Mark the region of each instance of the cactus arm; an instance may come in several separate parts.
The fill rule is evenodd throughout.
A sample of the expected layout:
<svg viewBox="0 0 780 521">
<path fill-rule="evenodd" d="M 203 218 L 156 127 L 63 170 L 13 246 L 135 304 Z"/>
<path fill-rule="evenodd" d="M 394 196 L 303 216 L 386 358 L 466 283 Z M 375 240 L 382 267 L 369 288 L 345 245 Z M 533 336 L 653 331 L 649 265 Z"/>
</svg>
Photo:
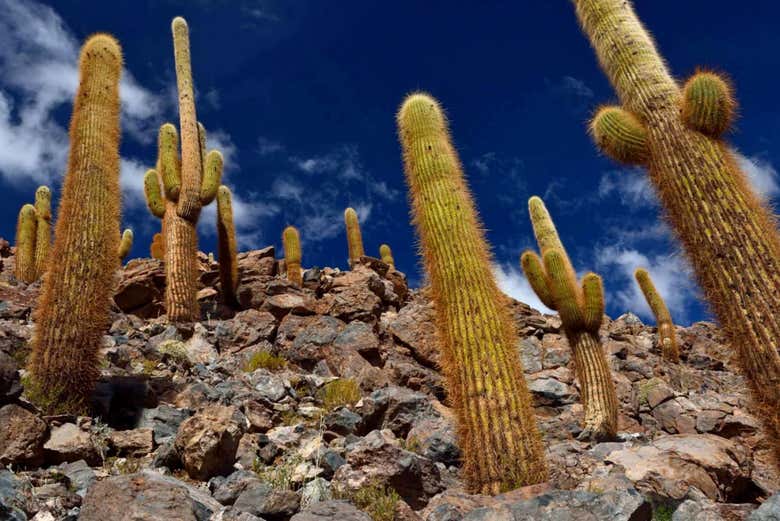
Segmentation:
<svg viewBox="0 0 780 521">
<path fill-rule="evenodd" d="M 349 255 L 349 263 L 351 267 L 357 264 L 365 254 L 364 251 L 360 226 L 357 213 L 352 207 L 345 209 L 344 215 Z"/>
<path fill-rule="evenodd" d="M 36 220 L 37 218 L 35 248 L 35 279 L 40 278 L 46 270 L 48 260 L 51 241 L 51 192 L 49 188 L 45 186 L 41 186 L 36 191 L 35 198 Z"/>
<path fill-rule="evenodd" d="M 125 229 L 121 237 L 118 250 L 118 256 L 120 261 L 125 259 L 130 252 L 132 248 L 134 235 L 131 229 Z"/>
<path fill-rule="evenodd" d="M 35 281 L 35 249 L 37 221 L 36 211 L 34 206 L 30 204 L 24 204 L 20 210 L 17 221 L 16 240 L 15 271 L 16 278 L 27 283 L 31 283 Z"/>
<path fill-rule="evenodd" d="M 302 275 L 301 270 L 302 254 L 298 230 L 292 226 L 287 226 L 283 232 L 282 238 L 285 257 L 285 263 L 288 280 L 300 287 L 302 284 Z"/>
<path fill-rule="evenodd" d="M 605 306 L 603 284 L 601 277 L 594 273 L 587 273 L 582 280 L 582 286 L 584 305 L 583 313 L 585 329 L 596 334 L 597 334 L 602 322 L 605 311 Z"/>
<path fill-rule="evenodd" d="M 220 186 L 223 169 L 223 156 L 219 151 L 213 150 L 207 154 L 204 164 L 205 165 L 200 198 L 201 204 L 205 206 L 211 203 L 214 199 Z"/>
<path fill-rule="evenodd" d="M 159 218 L 164 218 L 166 210 L 165 202 L 161 194 L 159 178 L 157 171 L 153 169 L 149 169 L 144 176 L 144 192 L 148 208 L 153 215 Z"/>
<path fill-rule="evenodd" d="M 236 295 L 238 284 L 237 247 L 232 207 L 232 194 L 228 187 L 223 185 L 218 188 L 217 201 L 217 216 L 219 264 L 220 268 L 220 277 L 224 300 L 231 305 L 235 305 L 237 301 Z"/>
<path fill-rule="evenodd" d="M 733 122 L 737 104 L 731 87 L 727 81 L 716 74 L 708 72 L 698 72 L 690 78 L 683 87 L 682 106 L 681 115 L 684 122 L 690 127 L 714 138 L 719 137 L 730 128 Z"/>
<path fill-rule="evenodd" d="M 158 138 L 158 153 L 159 161 L 158 166 L 159 174 L 162 180 L 165 197 L 172 201 L 178 201 L 181 185 L 181 168 L 178 151 L 178 134 L 174 125 L 167 123 L 160 127 Z"/>
<path fill-rule="evenodd" d="M 608 156 L 618 162 L 631 165 L 646 164 L 649 153 L 647 142 L 647 131 L 637 117 L 620 107 L 608 106 L 599 109 L 592 119 L 589 130 L 599 148 Z"/>
<path fill-rule="evenodd" d="M 534 292 L 545 306 L 554 310 L 556 309 L 556 304 L 550 289 L 551 282 L 545 271 L 544 267 L 541 260 L 537 254 L 531 251 L 525 251 L 521 256 L 520 263 L 527 280 Z"/>
<path fill-rule="evenodd" d="M 582 300 L 579 294 L 579 287 L 567 272 L 567 268 L 565 255 L 561 250 L 551 249 L 544 254 L 543 259 L 545 270 L 549 277 L 552 296 L 557 306 L 556 308 L 567 328 L 574 330 L 584 328 L 584 316 L 582 310 Z"/>
</svg>

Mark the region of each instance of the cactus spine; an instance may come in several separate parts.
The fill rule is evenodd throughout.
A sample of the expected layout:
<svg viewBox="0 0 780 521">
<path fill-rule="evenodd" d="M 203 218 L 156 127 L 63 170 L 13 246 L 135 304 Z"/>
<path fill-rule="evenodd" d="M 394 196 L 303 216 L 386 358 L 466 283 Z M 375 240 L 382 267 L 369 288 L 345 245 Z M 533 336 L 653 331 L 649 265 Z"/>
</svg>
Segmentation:
<svg viewBox="0 0 780 521">
<path fill-rule="evenodd" d="M 780 278 L 780 242 L 773 215 L 752 192 L 731 151 L 721 136 L 733 116 L 733 101 L 725 82 L 711 81 L 698 73 L 682 91 L 669 72 L 653 41 L 638 19 L 630 2 L 623 0 L 573 0 L 579 19 L 623 105 L 646 128 L 647 158 L 644 163 L 666 213 L 690 260 L 699 283 L 734 349 L 755 398 L 754 413 L 763 420 L 779 463 L 780 459 Z"/>
<path fill-rule="evenodd" d="M 218 246 L 220 278 L 224 301 L 230 305 L 235 305 L 237 301 L 238 275 L 237 256 L 237 246 L 232 207 L 232 194 L 228 187 L 223 185 L 218 188 L 217 197 L 217 216 Z"/>
<path fill-rule="evenodd" d="M 552 219 L 540 198 L 532 197 L 529 201 L 529 211 L 536 238 L 541 252 L 541 258 L 532 251 L 525 251 L 521 257 L 521 265 L 531 286 L 546 306 L 559 312 L 565 334 L 572 350 L 576 372 L 580 384 L 585 416 L 581 439 L 607 440 L 616 437 L 618 402 L 609 366 L 600 341 L 599 332 L 604 313 L 604 298 L 601 278 L 593 273 L 586 274 L 578 285 L 576 273 L 560 240 Z"/>
<path fill-rule="evenodd" d="M 121 262 L 126 258 L 132 248 L 134 236 L 133 232 L 129 229 L 125 229 L 121 237 L 118 249 L 118 256 Z"/>
<path fill-rule="evenodd" d="M 282 238 L 285 257 L 285 264 L 287 273 L 287 277 L 289 281 L 298 286 L 302 286 L 302 273 L 301 269 L 302 255 L 299 233 L 297 229 L 293 226 L 287 226 L 283 232 Z"/>
<path fill-rule="evenodd" d="M 41 186 L 36 190 L 35 199 L 36 220 L 35 257 L 35 275 L 36 279 L 41 277 L 45 273 L 50 248 L 51 236 L 51 192 L 49 188 L 45 186 Z"/>
<path fill-rule="evenodd" d="M 15 269 L 15 277 L 23 282 L 30 283 L 34 282 L 36 278 L 35 261 L 36 228 L 37 224 L 35 207 L 30 204 L 24 204 L 20 210 L 17 221 L 16 240 Z"/>
<path fill-rule="evenodd" d="M 679 349 L 675 333 L 674 323 L 665 302 L 658 292 L 648 272 L 645 269 L 639 268 L 635 272 L 635 277 L 656 320 L 661 348 L 663 357 L 669 361 L 675 363 L 679 361 Z"/>
<path fill-rule="evenodd" d="M 392 251 L 389 245 L 385 244 L 381 244 L 379 251 L 381 260 L 393 268 L 395 267 L 394 259 L 392 255 Z"/>
<path fill-rule="evenodd" d="M 427 94 L 415 93 L 406 98 L 399 111 L 397 118 L 414 218 L 436 305 L 437 327 L 442 341 L 443 365 L 449 396 L 457 412 L 460 442 L 464 456 L 464 476 L 470 490 L 489 494 L 544 481 L 547 475 L 544 453 L 523 371 L 517 352 L 517 335 L 491 271 L 491 256 L 455 150 L 452 146 L 446 121 L 438 102 Z"/>
<path fill-rule="evenodd" d="M 355 210 L 350 207 L 345 210 L 344 215 L 348 245 L 350 267 L 354 267 L 365 254 L 363 246 L 362 237 L 358 216 Z"/>
<path fill-rule="evenodd" d="M 117 256 L 120 215 L 119 157 L 120 115 L 119 85 L 122 66 L 121 48 L 113 36 L 98 34 L 89 38 L 82 48 L 80 58 L 80 79 L 70 126 L 70 148 L 67 173 L 64 180 L 52 254 L 57 261 L 50 264 L 36 312 L 36 330 L 33 338 L 30 370 L 32 381 L 29 391 L 46 411 L 80 412 L 86 408 L 99 371 L 99 355 L 104 331 L 108 324 L 114 274 L 119 264 Z"/>
</svg>

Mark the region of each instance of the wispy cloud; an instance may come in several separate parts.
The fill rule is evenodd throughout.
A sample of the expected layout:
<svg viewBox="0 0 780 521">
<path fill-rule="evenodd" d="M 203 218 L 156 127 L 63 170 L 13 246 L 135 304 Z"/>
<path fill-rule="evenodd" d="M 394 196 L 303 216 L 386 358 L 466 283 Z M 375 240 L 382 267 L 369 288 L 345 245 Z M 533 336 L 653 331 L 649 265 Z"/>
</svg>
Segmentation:
<svg viewBox="0 0 780 521">
<path fill-rule="evenodd" d="M 638 168 L 605 172 L 599 181 L 598 194 L 599 198 L 603 199 L 616 196 L 623 205 L 628 209 L 644 208 L 657 206 L 658 202 L 645 170 Z"/>
<path fill-rule="evenodd" d="M 508 264 L 494 264 L 492 268 L 498 285 L 502 292 L 518 301 L 525 303 L 536 309 L 545 313 L 553 314 L 556 312 L 543 305 L 536 294 L 533 290 L 519 267 L 515 267 Z"/>
<path fill-rule="evenodd" d="M 748 157 L 736 152 L 737 161 L 740 167 L 747 177 L 753 188 L 760 197 L 768 200 L 778 196 L 780 193 L 780 186 L 778 183 L 778 172 L 768 161 L 756 156 Z"/>
</svg>

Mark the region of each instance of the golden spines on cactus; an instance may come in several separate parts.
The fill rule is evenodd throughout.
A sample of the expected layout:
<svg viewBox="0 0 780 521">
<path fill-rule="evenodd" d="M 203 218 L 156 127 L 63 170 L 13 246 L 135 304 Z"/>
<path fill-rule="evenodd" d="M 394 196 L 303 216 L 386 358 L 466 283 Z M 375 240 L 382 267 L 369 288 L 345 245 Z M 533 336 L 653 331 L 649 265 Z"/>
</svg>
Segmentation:
<svg viewBox="0 0 780 521">
<path fill-rule="evenodd" d="M 754 397 L 752 413 L 762 419 L 775 454 L 780 463 L 780 291 L 780 239 L 772 211 L 753 193 L 730 148 L 719 137 L 733 116 L 734 105 L 728 84 L 712 76 L 697 75 L 682 89 L 674 80 L 650 36 L 639 20 L 630 2 L 625 0 L 573 0 L 580 21 L 625 109 L 636 115 L 646 129 L 649 154 L 645 163 L 666 215 L 680 240 L 701 286 L 739 361 Z"/>
<path fill-rule="evenodd" d="M 664 300 L 658 292 L 647 270 L 641 268 L 635 269 L 635 277 L 656 320 L 662 354 L 665 359 L 675 363 L 679 361 L 679 349 L 675 333 L 674 324 L 667 306 Z"/>
<path fill-rule="evenodd" d="M 573 354 L 576 372 L 580 384 L 585 416 L 581 438 L 602 440 L 615 438 L 617 428 L 618 401 L 609 366 L 600 341 L 599 329 L 603 320 L 605 303 L 601 278 L 593 273 L 586 274 L 578 284 L 576 273 L 560 240 L 554 224 L 542 200 L 534 195 L 529 201 L 529 211 L 535 235 L 543 258 L 531 251 L 524 252 L 521 257 L 521 265 L 530 284 L 544 305 L 558 312 Z"/>
<path fill-rule="evenodd" d="M 36 279 L 41 277 L 44 273 L 46 269 L 49 254 L 51 238 L 51 192 L 49 188 L 45 186 L 40 186 L 35 192 L 36 228 L 35 251 L 35 275 Z"/>
<path fill-rule="evenodd" d="M 637 117 L 620 107 L 606 106 L 599 109 L 594 116 L 590 125 L 590 132 L 598 146 L 606 155 L 619 162 L 632 165 L 641 164 L 646 161 L 649 151 L 647 145 L 647 133 L 643 125 Z"/>
<path fill-rule="evenodd" d="M 36 217 L 36 211 L 34 206 L 30 204 L 24 204 L 21 209 L 18 216 L 16 234 L 15 273 L 15 277 L 20 280 L 27 283 L 31 283 L 36 280 L 35 259 L 36 230 L 37 226 Z"/>
<path fill-rule="evenodd" d="M 365 255 L 359 221 L 357 213 L 353 208 L 349 207 L 344 211 L 344 216 L 348 246 L 349 260 L 350 267 L 352 267 L 359 262 L 361 257 Z"/>
<path fill-rule="evenodd" d="M 118 251 L 118 256 L 121 261 L 125 259 L 130 252 L 132 248 L 134 235 L 131 229 L 125 229 L 121 237 L 119 246 Z"/>
<path fill-rule="evenodd" d="M 238 276 L 237 255 L 237 246 L 232 207 L 232 194 L 228 187 L 221 185 L 218 190 L 216 197 L 217 201 L 217 220 L 220 278 L 223 295 L 223 299 L 230 305 L 235 305 L 237 301 Z"/>
<path fill-rule="evenodd" d="M 155 233 L 153 237 L 152 241 L 150 245 L 150 257 L 159 260 L 164 260 L 165 245 L 164 244 L 163 233 Z"/>
<path fill-rule="evenodd" d="M 379 249 L 380 257 L 382 261 L 388 265 L 393 268 L 395 267 L 394 259 L 392 255 L 392 251 L 389 245 L 385 244 L 381 244 Z"/>
<path fill-rule="evenodd" d="M 119 264 L 117 254 L 119 239 L 120 201 L 119 169 L 120 105 L 119 88 L 122 65 L 121 47 L 110 35 L 99 34 L 89 38 L 81 49 L 79 72 L 80 78 L 70 125 L 70 148 L 51 254 L 56 261 L 50 263 L 36 311 L 36 326 L 29 365 L 31 380 L 25 391 L 48 412 L 81 412 L 86 409 L 99 372 L 99 353 L 108 323 L 115 272 Z"/>
<path fill-rule="evenodd" d="M 436 307 L 437 328 L 440 334 L 447 391 L 457 413 L 459 437 L 464 459 L 464 477 L 470 491 L 489 494 L 544 481 L 547 475 L 544 452 L 528 390 L 517 351 L 517 335 L 500 291 L 491 272 L 491 256 L 455 150 L 452 145 L 443 112 L 436 100 L 427 94 L 415 93 L 405 99 L 396 117 L 402 146 L 406 177 L 413 206 L 413 218 L 419 237 Z"/>
<path fill-rule="evenodd" d="M 298 286 L 302 286 L 302 273 L 301 269 L 302 255 L 299 233 L 297 229 L 293 226 L 287 226 L 284 230 L 282 236 L 283 247 L 285 256 L 285 263 L 288 280 Z"/>
</svg>

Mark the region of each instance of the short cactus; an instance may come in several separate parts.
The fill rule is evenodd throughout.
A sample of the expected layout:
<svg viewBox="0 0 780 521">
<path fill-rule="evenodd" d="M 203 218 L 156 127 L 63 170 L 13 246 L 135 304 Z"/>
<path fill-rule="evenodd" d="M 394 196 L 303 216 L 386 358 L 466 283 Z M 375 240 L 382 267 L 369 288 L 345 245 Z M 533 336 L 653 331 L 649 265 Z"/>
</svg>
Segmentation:
<svg viewBox="0 0 780 521">
<path fill-rule="evenodd" d="M 80 413 L 88 409 L 91 393 L 100 371 L 99 354 L 109 319 L 110 306 L 118 260 L 120 212 L 119 156 L 120 116 L 119 84 L 122 67 L 121 47 L 110 35 L 98 34 L 87 39 L 80 53 L 80 78 L 70 125 L 70 149 L 51 255 L 57 261 L 50 263 L 36 311 L 36 326 L 29 365 L 31 380 L 26 390 L 47 413 Z"/>
<path fill-rule="evenodd" d="M 517 349 L 518 337 L 507 309 L 505 298 L 498 288 L 491 270 L 491 256 L 455 150 L 452 145 L 443 111 L 436 100 L 426 94 L 416 93 L 407 97 L 400 108 L 397 119 L 404 158 L 405 170 L 413 207 L 413 219 L 417 229 L 435 303 L 437 328 L 440 336 L 447 390 L 457 416 L 460 445 L 463 452 L 463 475 L 470 491 L 491 494 L 547 480 L 547 472 L 541 440 Z"/>
<path fill-rule="evenodd" d="M 283 247 L 285 256 L 285 264 L 287 273 L 287 277 L 289 281 L 298 286 L 302 286 L 302 273 L 301 269 L 302 255 L 299 233 L 297 229 L 293 226 L 287 226 L 284 230 L 282 236 Z"/>
<path fill-rule="evenodd" d="M 671 315 L 662 297 L 657 291 L 648 271 L 642 268 L 635 269 L 635 277 L 656 320 L 661 348 L 663 357 L 669 361 L 675 363 L 679 361 L 679 348 Z"/>
<path fill-rule="evenodd" d="M 237 302 L 238 276 L 237 253 L 237 246 L 232 207 L 232 194 L 228 187 L 223 185 L 218 188 L 217 197 L 217 221 L 219 265 L 221 286 L 224 300 L 227 304 L 235 306 Z"/>
<path fill-rule="evenodd" d="M 36 231 L 37 226 L 36 211 L 34 206 L 30 204 L 24 204 L 21 209 L 18 216 L 16 234 L 15 275 L 17 279 L 30 284 L 36 280 L 35 257 Z"/>
<path fill-rule="evenodd" d="M 121 262 L 127 257 L 130 252 L 132 248 L 134 235 L 131 229 L 125 229 L 121 237 L 119 246 L 118 251 L 118 256 Z"/>
<path fill-rule="evenodd" d="M 392 268 L 394 268 L 395 264 L 394 259 L 392 255 L 392 251 L 389 245 L 385 244 L 381 244 L 379 251 L 381 260 Z"/>
<path fill-rule="evenodd" d="M 349 259 L 349 263 L 350 267 L 355 266 L 365 254 L 363 246 L 362 238 L 358 216 L 355 210 L 350 207 L 345 210 L 344 215 L 348 245 Z"/>
<path fill-rule="evenodd" d="M 155 233 L 153 237 L 152 241 L 150 245 L 150 256 L 155 259 L 160 260 L 164 260 L 165 245 L 164 244 L 163 233 Z"/>
<path fill-rule="evenodd" d="M 41 186 L 36 190 L 35 197 L 35 205 L 37 226 L 36 227 L 35 252 L 35 275 L 36 279 L 41 277 L 46 270 L 50 247 L 51 239 L 51 192 L 49 188 L 45 186 Z"/>
<path fill-rule="evenodd" d="M 539 297 L 546 306 L 559 312 L 565 334 L 572 349 L 576 372 L 580 384 L 585 416 L 581 439 L 605 440 L 614 439 L 617 429 L 618 401 L 609 366 L 600 341 L 599 332 L 604 313 L 604 298 L 601 278 L 593 273 L 586 274 L 578 285 L 576 273 L 560 240 L 551 217 L 540 198 L 532 197 L 529 201 L 529 210 L 535 234 L 541 253 L 541 258 L 532 251 L 525 251 L 521 257 L 521 265 L 529 283 Z"/>
</svg>

